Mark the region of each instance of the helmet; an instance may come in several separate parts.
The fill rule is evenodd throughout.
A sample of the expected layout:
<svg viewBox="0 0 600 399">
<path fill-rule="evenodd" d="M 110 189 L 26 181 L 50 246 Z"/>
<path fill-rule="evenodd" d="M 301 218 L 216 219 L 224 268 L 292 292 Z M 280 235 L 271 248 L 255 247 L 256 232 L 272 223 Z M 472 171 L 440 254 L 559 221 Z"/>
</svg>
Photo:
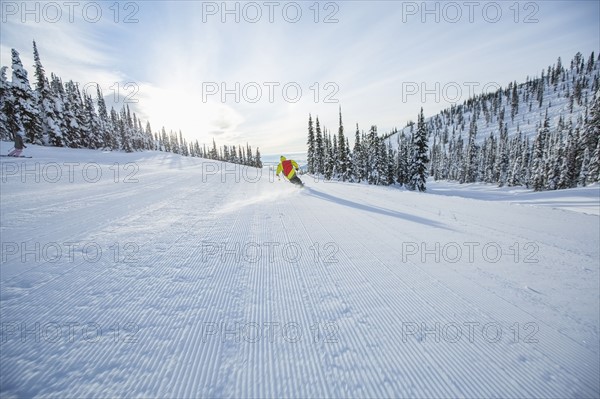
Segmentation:
<svg viewBox="0 0 600 399">
<path fill-rule="evenodd" d="M 286 157 L 285 156 L 281 156 L 280 159 L 280 161 L 285 161 L 286 159 Z"/>
</svg>

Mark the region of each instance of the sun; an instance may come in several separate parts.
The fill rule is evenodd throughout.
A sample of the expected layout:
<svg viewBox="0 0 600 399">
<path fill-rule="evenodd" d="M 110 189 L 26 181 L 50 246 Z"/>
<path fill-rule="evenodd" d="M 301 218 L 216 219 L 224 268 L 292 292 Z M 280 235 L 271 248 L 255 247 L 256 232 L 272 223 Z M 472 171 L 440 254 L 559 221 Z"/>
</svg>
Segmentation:
<svg viewBox="0 0 600 399">
<path fill-rule="evenodd" d="M 140 100 L 137 108 L 144 118 L 150 121 L 153 131 L 159 131 L 164 127 L 167 132 L 172 131 L 177 133 L 181 130 L 183 136 L 188 140 L 197 140 L 201 143 L 207 143 L 216 137 L 226 137 L 234 133 L 244 121 L 242 115 L 229 105 L 209 100 L 203 101 L 202 97 L 199 92 L 198 95 L 182 89 L 157 87 L 149 84 L 140 85 L 139 95 Z"/>
</svg>

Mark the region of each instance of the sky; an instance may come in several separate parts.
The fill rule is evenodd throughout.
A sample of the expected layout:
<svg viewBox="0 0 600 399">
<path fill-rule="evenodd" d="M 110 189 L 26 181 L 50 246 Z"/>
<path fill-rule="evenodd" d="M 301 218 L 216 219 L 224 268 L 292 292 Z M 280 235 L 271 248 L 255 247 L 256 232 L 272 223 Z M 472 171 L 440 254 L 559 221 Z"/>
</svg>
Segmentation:
<svg viewBox="0 0 600 399">
<path fill-rule="evenodd" d="M 95 95 L 96 83 L 116 110 L 127 103 L 143 121 L 149 120 L 153 130 L 182 131 L 185 138 L 205 143 L 252 145 L 264 154 L 305 152 L 309 113 L 332 133 L 337 132 L 340 106 L 346 133 L 352 138 L 357 124 L 362 131 L 375 124 L 382 134 L 416 119 L 421 106 L 427 118 L 454 103 L 462 103 L 471 95 L 504 87 L 511 81 L 524 82 L 527 77 L 537 76 L 560 56 L 566 65 L 578 51 L 587 59 L 591 52 L 600 53 L 600 1 L 444 1 L 440 2 L 384 1 L 262 1 L 251 2 L 219 1 L 108 1 L 0 2 L 0 65 L 10 66 L 10 49 L 16 48 L 34 86 L 32 44 L 35 39 L 46 73 L 55 73 L 65 81 L 72 80 Z"/>
</svg>

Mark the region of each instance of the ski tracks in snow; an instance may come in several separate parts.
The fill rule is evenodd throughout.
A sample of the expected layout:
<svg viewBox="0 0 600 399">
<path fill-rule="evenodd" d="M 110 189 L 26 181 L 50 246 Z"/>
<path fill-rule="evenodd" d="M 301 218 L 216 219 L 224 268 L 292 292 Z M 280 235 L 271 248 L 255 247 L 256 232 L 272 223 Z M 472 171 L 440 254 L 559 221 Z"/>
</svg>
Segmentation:
<svg viewBox="0 0 600 399">
<path fill-rule="evenodd" d="M 304 189 L 264 179 L 251 183 L 204 173 L 201 160 L 184 160 L 173 167 L 149 168 L 136 186 L 79 185 L 75 195 L 72 187 L 58 185 L 39 201 L 40 185 L 2 195 L 23 207 L 3 206 L 1 232 L 15 242 L 95 242 L 107 252 L 93 263 L 76 253 L 76 260 L 23 262 L 19 254 L 3 255 L 0 295 L 2 325 L 1 360 L 2 396 L 287 397 L 593 397 L 599 395 L 597 345 L 581 343 L 581 337 L 598 338 L 597 319 L 583 311 L 571 312 L 575 304 L 567 298 L 539 300 L 541 294 L 517 285 L 519 280 L 539 279 L 540 293 L 561 292 L 561 282 L 579 261 L 595 274 L 593 237 L 578 244 L 555 226 L 576 219 L 584 231 L 590 230 L 590 216 L 562 216 L 539 227 L 515 226 L 510 217 L 531 220 L 556 214 L 517 207 L 517 216 L 489 215 L 470 208 L 459 200 L 355 185 L 307 183 Z M 516 265 L 503 259 L 498 263 L 433 261 L 406 254 L 406 243 L 487 242 L 493 237 L 503 248 L 525 239 L 536 240 L 549 277 L 529 265 Z M 568 282 L 590 290 L 581 276 L 572 276 Z M 482 203 L 488 209 L 504 212 L 508 206 Z M 593 309 L 593 292 L 580 299 Z"/>
</svg>

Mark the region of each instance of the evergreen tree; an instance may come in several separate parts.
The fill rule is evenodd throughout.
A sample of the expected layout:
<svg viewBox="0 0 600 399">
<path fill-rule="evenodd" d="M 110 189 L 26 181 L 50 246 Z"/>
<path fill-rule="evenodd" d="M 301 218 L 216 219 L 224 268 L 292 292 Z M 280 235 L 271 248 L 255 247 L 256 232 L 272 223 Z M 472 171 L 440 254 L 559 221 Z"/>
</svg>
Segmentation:
<svg viewBox="0 0 600 399">
<path fill-rule="evenodd" d="M 210 153 L 209 158 L 214 160 L 218 159 L 218 153 L 216 143 L 214 139 L 213 140 L 213 146 Z"/>
<path fill-rule="evenodd" d="M 365 175 L 369 184 L 378 184 L 379 180 L 379 171 L 378 166 L 380 162 L 380 156 L 379 139 L 377 131 L 377 127 L 373 124 L 368 134 L 366 142 L 363 142 L 363 146 L 365 151 Z"/>
<path fill-rule="evenodd" d="M 504 186 L 507 182 L 508 178 L 509 158 L 509 150 L 508 133 L 508 129 L 506 125 L 502 129 L 502 118 L 500 121 L 500 139 L 498 145 L 498 152 L 496 160 L 496 170 L 498 174 L 497 181 L 500 187 Z"/>
<path fill-rule="evenodd" d="M 577 184 L 577 179 L 579 175 L 577 169 L 578 147 L 577 137 L 573 130 L 571 125 L 568 130 L 568 134 L 565 148 L 561 155 L 562 155 L 559 180 L 556 188 L 562 189 L 575 187 Z"/>
<path fill-rule="evenodd" d="M 582 141 L 581 143 L 584 148 L 588 148 L 591 153 L 595 149 L 600 138 L 600 90 L 598 90 L 589 108 L 588 115 L 583 128 L 582 137 Z"/>
<path fill-rule="evenodd" d="M 514 121 L 514 118 L 517 113 L 518 115 L 519 99 L 517 89 L 517 85 L 516 80 L 513 85 L 512 95 L 511 110 L 511 120 Z"/>
<path fill-rule="evenodd" d="M 363 166 L 363 158 L 359 128 L 357 123 L 355 136 L 355 140 L 354 147 L 352 152 L 353 156 L 352 174 L 353 180 L 360 183 L 364 178 L 362 164 Z"/>
<path fill-rule="evenodd" d="M 7 116 L 17 119 L 9 123 L 14 127 L 18 127 L 24 131 L 12 131 L 15 133 L 25 134 L 25 138 L 29 142 L 37 144 L 43 144 L 42 129 L 35 97 L 29 83 L 27 72 L 23 67 L 19 54 L 15 49 L 11 49 L 12 59 L 12 78 L 11 87 L 13 103 L 11 114 Z"/>
<path fill-rule="evenodd" d="M 325 171 L 325 151 L 324 142 L 318 117 L 316 119 L 316 131 L 315 144 L 314 173 L 323 175 Z"/>
<path fill-rule="evenodd" d="M 546 161 L 545 156 L 545 152 L 546 142 L 548 138 L 549 130 L 549 121 L 547 113 L 542 127 L 539 130 L 534 145 L 534 149 L 532 171 L 533 177 L 532 186 L 535 191 L 540 191 L 545 187 L 547 178 L 545 164 Z"/>
<path fill-rule="evenodd" d="M 584 151 L 581 169 L 579 174 L 578 181 L 579 185 L 584 187 L 587 185 L 589 176 L 589 170 L 590 158 L 589 149 L 586 147 Z"/>
<path fill-rule="evenodd" d="M 110 125 L 109 129 L 111 133 L 110 140 L 111 138 L 110 148 L 115 149 L 120 149 L 120 125 L 119 114 L 115 111 L 113 107 L 111 107 L 110 116 Z"/>
<path fill-rule="evenodd" d="M 37 107 L 40 115 L 40 121 L 42 136 L 42 142 L 50 144 L 54 146 L 60 146 L 62 141 L 62 133 L 55 108 L 55 103 L 54 96 L 51 90 L 49 81 L 47 79 L 40 58 L 35 41 L 33 41 L 33 50 L 35 65 Z"/>
<path fill-rule="evenodd" d="M 475 118 L 473 118 L 470 125 L 469 134 L 466 157 L 465 156 L 463 170 L 464 168 L 463 176 L 464 176 L 462 181 L 468 183 L 477 182 L 477 165 L 478 149 L 477 145 L 475 141 L 477 133 L 477 126 Z"/>
<path fill-rule="evenodd" d="M 132 143 L 131 144 L 132 132 L 131 133 L 132 122 L 130 116 L 128 113 L 128 106 L 121 108 L 119 120 L 119 126 L 120 148 L 121 149 L 127 152 L 133 152 Z M 173 152 L 178 151 L 178 147 L 176 141 L 176 136 L 175 138 L 175 142 L 172 141 L 171 146 Z M 173 137 L 171 133 L 171 140 L 173 140 Z"/>
<path fill-rule="evenodd" d="M 542 71 L 541 78 L 538 82 L 537 98 L 539 107 L 540 108 L 542 107 L 544 95 L 544 71 Z"/>
<path fill-rule="evenodd" d="M 427 165 L 429 161 L 428 157 L 427 128 L 424 118 L 423 110 L 422 107 L 418 117 L 417 130 L 413 137 L 412 162 L 410 172 L 409 188 L 423 192 L 426 191 L 426 182 L 428 175 Z"/>
<path fill-rule="evenodd" d="M 258 147 L 256 151 L 255 166 L 258 168 L 262 168 L 263 166 L 261 159 L 261 156 L 259 148 Z"/>
<path fill-rule="evenodd" d="M 80 97 L 76 86 L 72 81 L 68 81 L 64 87 L 63 114 L 64 123 L 63 138 L 64 145 L 73 148 L 79 148 L 83 146 L 83 142 L 81 132 L 81 110 L 83 106 L 80 101 Z"/>
<path fill-rule="evenodd" d="M 345 181 L 349 179 L 349 172 L 348 174 L 349 166 L 349 159 L 348 149 L 346 145 L 346 139 L 344 135 L 344 129 L 342 119 L 341 106 L 339 112 L 339 121 L 338 138 L 339 148 L 338 152 L 339 166 L 339 174 L 342 181 Z"/>
<path fill-rule="evenodd" d="M 105 101 L 103 97 L 102 92 L 99 85 L 96 85 L 99 127 L 101 134 L 101 147 L 105 149 L 107 148 L 111 148 L 112 142 L 112 133 L 110 127 L 110 123 Z"/>
<path fill-rule="evenodd" d="M 323 173 L 326 180 L 330 180 L 332 178 L 334 169 L 334 159 L 333 148 L 330 134 L 329 136 L 325 130 L 324 132 L 324 169 Z"/>
<path fill-rule="evenodd" d="M 6 74 L 7 66 L 0 67 L 0 140 L 8 141 L 13 139 L 11 128 L 9 126 L 9 118 L 14 120 L 14 115 L 9 115 L 9 109 L 12 109 L 14 100 L 12 96 L 10 84 L 7 80 Z"/>
<path fill-rule="evenodd" d="M 331 148 L 332 168 L 332 176 L 336 178 L 336 179 L 340 177 L 339 174 L 340 167 L 339 152 L 339 145 L 336 134 L 334 134 L 332 143 Z"/>
<path fill-rule="evenodd" d="M 590 184 L 600 182 L 600 140 L 599 140 L 593 154 L 590 159 L 589 166 L 588 183 Z"/>
<path fill-rule="evenodd" d="M 315 140 L 314 129 L 313 124 L 312 117 L 309 113 L 308 132 L 308 139 L 307 144 L 308 148 L 307 153 L 307 172 L 311 174 L 315 173 Z"/>
</svg>

